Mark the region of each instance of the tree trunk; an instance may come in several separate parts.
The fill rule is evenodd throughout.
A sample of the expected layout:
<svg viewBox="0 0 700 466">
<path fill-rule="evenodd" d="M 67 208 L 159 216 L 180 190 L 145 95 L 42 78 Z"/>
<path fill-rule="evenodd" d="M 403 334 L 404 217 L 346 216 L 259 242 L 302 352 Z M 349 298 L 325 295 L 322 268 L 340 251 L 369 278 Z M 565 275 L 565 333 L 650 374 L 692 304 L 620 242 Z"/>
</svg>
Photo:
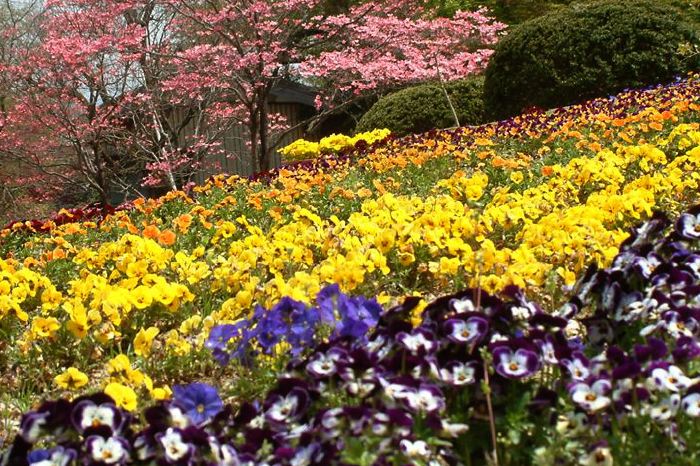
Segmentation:
<svg viewBox="0 0 700 466">
<path fill-rule="evenodd" d="M 267 94 L 266 92 L 261 95 L 260 126 L 260 149 L 259 154 L 261 171 L 267 171 L 271 169 L 271 164 L 270 155 L 268 152 L 268 115 Z"/>
<path fill-rule="evenodd" d="M 250 124 L 249 128 L 250 134 L 250 152 L 251 170 L 253 174 L 260 171 L 260 166 L 258 156 L 258 126 L 259 120 L 257 112 L 254 107 L 250 112 Z"/>
</svg>

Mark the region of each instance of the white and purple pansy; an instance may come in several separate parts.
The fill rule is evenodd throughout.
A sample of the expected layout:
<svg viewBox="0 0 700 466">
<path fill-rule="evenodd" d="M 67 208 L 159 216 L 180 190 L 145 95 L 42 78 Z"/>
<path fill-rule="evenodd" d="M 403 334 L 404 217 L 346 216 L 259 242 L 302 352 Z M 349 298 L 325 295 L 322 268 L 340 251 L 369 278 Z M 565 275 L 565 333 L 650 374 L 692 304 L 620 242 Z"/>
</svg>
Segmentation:
<svg viewBox="0 0 700 466">
<path fill-rule="evenodd" d="M 74 424 L 77 430 L 82 433 L 87 429 L 103 426 L 109 427 L 114 432 L 118 432 L 121 426 L 123 420 L 121 411 L 112 403 L 102 403 L 98 405 L 91 400 L 82 400 L 74 407 L 72 415 Z"/>
<path fill-rule="evenodd" d="M 696 280 L 700 280 L 700 254 L 692 254 L 685 258 L 683 265 L 691 271 Z"/>
<path fill-rule="evenodd" d="M 44 432 L 50 413 L 45 411 L 39 412 L 32 411 L 32 412 L 27 413 L 23 416 L 20 427 L 21 436 L 27 443 L 34 443 L 41 437 Z"/>
<path fill-rule="evenodd" d="M 58 446 L 49 450 L 44 449 L 31 451 L 27 456 L 27 461 L 30 466 L 66 466 L 73 462 L 77 455 L 75 450 L 61 446 Z"/>
<path fill-rule="evenodd" d="M 429 413 L 437 411 L 441 411 L 446 407 L 444 396 L 442 392 L 437 385 L 429 384 L 422 384 L 416 389 L 412 389 L 407 391 L 402 394 L 404 400 L 410 409 L 416 412 L 422 412 Z"/>
<path fill-rule="evenodd" d="M 520 304 L 512 306 L 510 309 L 512 316 L 515 321 L 526 321 L 533 317 L 537 313 L 539 312 L 538 308 L 533 303 L 529 302 L 524 302 Z"/>
<path fill-rule="evenodd" d="M 228 444 L 219 445 L 217 442 L 211 442 L 210 447 L 216 461 L 217 466 L 241 466 L 241 460 L 238 453 L 234 447 Z"/>
<path fill-rule="evenodd" d="M 268 420 L 277 423 L 288 423 L 298 418 L 307 409 L 309 402 L 309 392 L 300 386 L 292 387 L 286 394 L 272 394 L 266 401 L 265 405 L 267 408 L 265 416 Z"/>
<path fill-rule="evenodd" d="M 336 362 L 339 358 L 339 354 L 335 354 L 328 352 L 330 353 L 317 353 L 309 362 L 306 367 L 307 372 L 314 378 L 324 378 L 333 375 L 337 370 Z"/>
<path fill-rule="evenodd" d="M 667 397 L 662 399 L 656 405 L 648 405 L 647 409 L 645 410 L 652 419 L 658 422 L 666 422 L 675 416 L 680 406 L 681 402 L 680 395 L 674 393 Z"/>
<path fill-rule="evenodd" d="M 561 364 L 569 373 L 571 378 L 576 381 L 582 381 L 586 379 L 590 376 L 590 361 L 580 352 L 574 352 L 570 358 L 564 359 L 561 360 Z"/>
<path fill-rule="evenodd" d="M 607 396 L 611 389 L 611 382 L 607 379 L 599 379 L 590 384 L 583 382 L 579 382 L 575 383 L 568 389 L 573 401 L 588 412 L 596 412 L 606 408 L 611 404 L 611 399 Z"/>
<path fill-rule="evenodd" d="M 177 428 L 170 427 L 164 432 L 157 434 L 156 438 L 163 450 L 166 461 L 171 464 L 181 462 L 191 456 L 194 452 L 194 445 L 191 444 L 185 441 L 183 437 L 183 431 Z"/>
<path fill-rule="evenodd" d="M 476 307 L 472 298 L 468 297 L 461 298 L 454 298 L 449 300 L 449 306 L 455 313 L 459 314 L 467 312 L 472 312 L 476 311 Z"/>
<path fill-rule="evenodd" d="M 396 340 L 402 344 L 412 355 L 430 353 L 437 348 L 437 343 L 435 340 L 435 335 L 426 329 L 418 328 L 410 333 L 404 332 L 399 332 L 396 336 Z"/>
<path fill-rule="evenodd" d="M 408 394 L 415 391 L 414 380 L 408 377 L 399 377 L 389 380 L 379 376 L 378 380 L 382 388 L 383 395 L 390 401 L 394 403 L 405 398 Z"/>
<path fill-rule="evenodd" d="M 542 354 L 542 358 L 545 364 L 550 365 L 556 365 L 559 361 L 556 355 L 556 351 L 553 342 L 550 340 L 540 340 L 536 343 L 538 343 L 540 350 Z"/>
<path fill-rule="evenodd" d="M 700 239 L 700 213 L 693 212 L 689 212 L 680 215 L 675 225 L 677 234 L 684 239 L 695 240 Z"/>
<path fill-rule="evenodd" d="M 680 368 L 674 365 L 670 365 L 667 367 L 656 367 L 651 370 L 650 375 L 650 380 L 654 387 L 675 393 L 686 389 L 692 385 L 692 379 L 686 376 Z"/>
<path fill-rule="evenodd" d="M 431 455 L 431 451 L 428 445 L 425 441 L 419 440 L 412 441 L 408 439 L 402 439 L 399 445 L 401 450 L 404 455 L 410 458 L 427 458 Z"/>
<path fill-rule="evenodd" d="M 450 385 L 458 386 L 470 384 L 474 383 L 476 380 L 476 371 L 478 364 L 476 361 L 465 362 L 453 361 L 449 361 L 444 367 L 439 370 L 439 376 L 441 381 Z"/>
<path fill-rule="evenodd" d="M 491 351 L 496 368 L 496 372 L 500 375 L 507 378 L 516 379 L 532 376 L 539 370 L 541 363 L 540 358 L 533 345 L 521 344 L 507 341 L 503 341 L 495 344 Z"/>
<path fill-rule="evenodd" d="M 613 466 L 614 462 L 613 456 L 606 441 L 601 441 L 590 447 L 588 452 L 583 455 L 579 458 L 579 465 L 584 466 Z"/>
<path fill-rule="evenodd" d="M 460 319 L 449 319 L 444 323 L 445 333 L 450 341 L 461 344 L 469 344 L 478 343 L 488 331 L 489 325 L 487 318 L 479 316 L 469 316 L 466 320 Z"/>
<path fill-rule="evenodd" d="M 112 436 L 107 438 L 96 435 L 88 437 L 85 441 L 90 458 L 95 462 L 108 465 L 119 464 L 125 463 L 129 458 L 129 444 L 124 438 Z"/>
<path fill-rule="evenodd" d="M 698 392 L 694 392 L 687 395 L 682 399 L 681 406 L 682 410 L 689 416 L 694 417 L 700 417 L 700 391 Z"/>
<path fill-rule="evenodd" d="M 351 367 L 346 367 L 339 371 L 339 375 L 343 381 L 342 385 L 350 395 L 364 397 L 369 395 L 374 390 L 378 383 L 377 376 L 377 371 L 375 368 L 371 367 L 364 370 Z"/>
<path fill-rule="evenodd" d="M 590 319 L 585 319 L 584 323 L 586 326 L 588 339 L 591 344 L 595 346 L 605 342 L 609 343 L 613 341 L 614 333 L 611 323 L 605 318 L 592 318 Z"/>
<path fill-rule="evenodd" d="M 188 416 L 178 406 L 172 405 L 168 405 L 167 409 L 170 416 L 170 424 L 175 427 L 183 429 L 190 425 L 190 421 Z"/>
<path fill-rule="evenodd" d="M 651 276 L 658 266 L 662 264 L 662 260 L 656 253 L 651 253 L 645 257 L 637 256 L 634 260 L 632 264 L 633 268 L 637 271 L 645 278 L 649 278 Z"/>
</svg>

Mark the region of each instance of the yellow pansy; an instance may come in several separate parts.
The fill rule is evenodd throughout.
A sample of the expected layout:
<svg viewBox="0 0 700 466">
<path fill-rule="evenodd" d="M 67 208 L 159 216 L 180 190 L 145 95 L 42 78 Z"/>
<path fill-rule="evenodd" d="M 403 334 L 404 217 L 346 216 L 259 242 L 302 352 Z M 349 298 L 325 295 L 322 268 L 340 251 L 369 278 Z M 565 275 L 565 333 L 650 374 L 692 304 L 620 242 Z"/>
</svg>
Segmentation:
<svg viewBox="0 0 700 466">
<path fill-rule="evenodd" d="M 136 393 L 132 388 L 115 382 L 110 382 L 104 389 L 104 393 L 112 398 L 117 406 L 128 411 L 133 411 L 137 408 L 138 402 Z"/>
<path fill-rule="evenodd" d="M 153 341 L 160 331 L 157 327 L 152 326 L 147 329 L 141 328 L 137 334 L 134 340 L 134 353 L 137 355 L 147 357 L 150 353 Z"/>
<path fill-rule="evenodd" d="M 76 368 L 74 367 L 70 367 L 59 375 L 54 378 L 54 382 L 60 387 L 64 389 L 73 390 L 85 386 L 88 382 L 88 376 Z"/>
</svg>

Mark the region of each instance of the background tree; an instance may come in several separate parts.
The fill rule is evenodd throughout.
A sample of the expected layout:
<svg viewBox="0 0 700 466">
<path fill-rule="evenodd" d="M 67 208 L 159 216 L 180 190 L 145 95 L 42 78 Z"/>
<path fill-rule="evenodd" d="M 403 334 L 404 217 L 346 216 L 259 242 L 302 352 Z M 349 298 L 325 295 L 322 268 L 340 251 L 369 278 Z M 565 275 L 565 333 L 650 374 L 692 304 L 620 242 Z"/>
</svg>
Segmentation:
<svg viewBox="0 0 700 466">
<path fill-rule="evenodd" d="M 504 26 L 487 17 L 485 11 L 458 13 L 451 19 L 437 17 L 422 1 L 404 1 L 372 2 L 349 6 L 345 12 L 330 14 L 323 0 L 247 0 L 227 1 L 172 0 L 182 18 L 186 36 L 201 38 L 202 42 L 179 53 L 176 58 L 179 73 L 167 84 L 180 95 L 189 95 L 215 88 L 221 92 L 219 104 L 208 109 L 218 118 L 230 119 L 247 127 L 249 149 L 257 170 L 268 170 L 277 141 L 290 129 L 267 111 L 270 93 L 280 81 L 287 79 L 305 82 L 321 89 L 316 105 L 321 112 L 315 120 L 370 93 L 378 93 L 393 87 L 435 78 L 440 73 L 445 80 L 460 78 L 479 71 L 484 67 L 491 52 L 489 46 L 495 43 Z M 276 137 L 270 138 L 273 129 Z"/>
<path fill-rule="evenodd" d="M 171 189 L 180 188 L 217 148 L 221 133 L 234 124 L 245 126 L 250 155 L 257 170 L 267 170 L 277 143 L 291 129 L 281 117 L 267 112 L 272 90 L 283 80 L 293 80 L 320 87 L 318 119 L 362 97 L 395 86 L 441 75 L 446 80 L 460 78 L 483 69 L 503 26 L 487 17 L 483 11 L 456 14 L 453 19 L 439 18 L 419 0 L 397 0 L 356 5 L 316 0 L 54 0 L 47 2 L 35 27 L 40 39 L 32 48 L 9 46 L 14 59 L 0 69 L 1 78 L 14 96 L 3 117 L 0 139 L 0 156 L 31 168 L 65 192 L 96 196 L 102 203 L 109 203 L 115 190 L 141 195 L 139 171 L 148 170 L 147 184 L 164 184 Z M 185 113 L 183 118 L 172 118 L 175 112 Z"/>
</svg>

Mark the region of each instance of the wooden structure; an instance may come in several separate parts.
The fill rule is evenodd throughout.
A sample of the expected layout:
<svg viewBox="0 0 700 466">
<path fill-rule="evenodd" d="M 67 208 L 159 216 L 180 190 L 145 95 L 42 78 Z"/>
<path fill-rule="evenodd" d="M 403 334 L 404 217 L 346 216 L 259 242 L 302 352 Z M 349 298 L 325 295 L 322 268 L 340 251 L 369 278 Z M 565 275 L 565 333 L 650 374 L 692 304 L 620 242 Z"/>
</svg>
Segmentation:
<svg viewBox="0 0 700 466">
<path fill-rule="evenodd" d="M 231 128 L 222 134 L 221 141 L 224 153 L 213 157 L 205 161 L 206 167 L 201 169 L 194 176 L 193 181 L 198 184 L 202 184 L 212 175 L 220 173 L 236 174 L 246 176 L 253 174 L 253 165 L 246 143 L 248 141 L 247 130 L 242 124 Z M 293 127 L 313 116 L 315 109 L 314 105 L 315 93 L 308 87 L 289 81 L 284 81 L 272 90 L 268 106 L 268 114 L 283 114 L 289 125 Z M 303 127 L 298 127 L 283 137 L 276 146 L 280 148 L 300 138 L 313 138 L 313 136 L 305 133 Z M 194 124 L 185 127 L 180 136 L 183 142 L 192 137 L 194 130 Z M 186 109 L 176 109 L 173 113 L 174 124 L 185 119 Z M 273 160 L 273 167 L 281 166 L 281 158 L 279 153 L 275 153 Z M 273 140 L 268 142 L 273 143 L 278 142 Z"/>
</svg>

